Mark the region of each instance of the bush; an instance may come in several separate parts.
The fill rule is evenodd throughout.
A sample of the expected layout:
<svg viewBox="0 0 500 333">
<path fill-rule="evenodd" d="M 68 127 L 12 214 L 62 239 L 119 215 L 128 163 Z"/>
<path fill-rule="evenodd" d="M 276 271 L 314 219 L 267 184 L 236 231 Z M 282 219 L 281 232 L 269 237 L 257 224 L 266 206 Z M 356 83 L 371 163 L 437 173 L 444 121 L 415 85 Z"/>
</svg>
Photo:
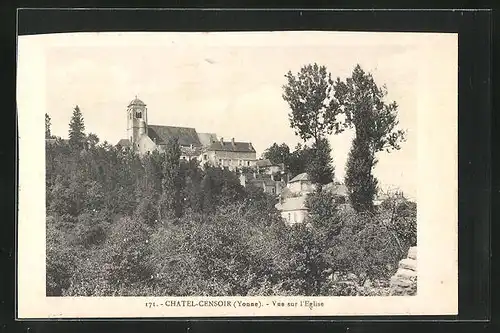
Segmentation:
<svg viewBox="0 0 500 333">
<path fill-rule="evenodd" d="M 405 249 L 416 242 L 416 205 L 408 201 L 387 201 L 376 211 L 369 214 L 357 213 L 347 205 L 340 205 L 329 191 L 318 191 L 309 195 L 307 202 L 310 212 L 310 224 L 287 227 L 275 207 L 276 198 L 250 186 L 242 187 L 235 173 L 217 168 L 198 169 L 197 164 L 181 163 L 178 176 L 172 178 L 173 182 L 164 182 L 168 172 L 163 169 L 165 154 L 155 153 L 141 160 L 129 152 L 121 152 L 105 143 L 91 146 L 83 153 L 73 152 L 71 146 L 48 146 L 47 163 L 47 295 L 88 296 L 182 296 L 311 295 L 376 295 L 385 293 L 384 282 L 394 271 L 400 258 L 399 248 Z M 163 197 L 172 200 L 176 214 L 160 214 L 159 200 Z M 333 271 L 351 276 L 346 282 L 333 279 Z M 169 164 L 176 165 L 176 159 L 171 159 Z M 370 286 L 363 283 L 367 280 L 372 281 Z"/>
<path fill-rule="evenodd" d="M 47 296 L 61 296 L 66 288 L 70 288 L 72 273 L 74 271 L 76 254 L 74 246 L 70 243 L 70 239 L 64 229 L 64 223 L 59 219 L 49 215 L 46 220 L 47 225 L 46 242 L 46 292 Z"/>
</svg>

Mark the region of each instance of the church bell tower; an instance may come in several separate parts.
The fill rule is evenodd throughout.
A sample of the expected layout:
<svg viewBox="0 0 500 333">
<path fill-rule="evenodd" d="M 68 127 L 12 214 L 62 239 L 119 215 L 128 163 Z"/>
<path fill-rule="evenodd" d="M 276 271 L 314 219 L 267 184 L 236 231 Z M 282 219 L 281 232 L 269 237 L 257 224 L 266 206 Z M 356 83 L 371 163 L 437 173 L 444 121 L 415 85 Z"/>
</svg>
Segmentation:
<svg viewBox="0 0 500 333">
<path fill-rule="evenodd" d="M 147 111 L 146 104 L 135 96 L 135 99 L 130 102 L 127 109 L 127 137 L 130 141 L 134 148 L 137 148 L 137 144 L 139 139 L 142 135 L 147 134 Z"/>
</svg>

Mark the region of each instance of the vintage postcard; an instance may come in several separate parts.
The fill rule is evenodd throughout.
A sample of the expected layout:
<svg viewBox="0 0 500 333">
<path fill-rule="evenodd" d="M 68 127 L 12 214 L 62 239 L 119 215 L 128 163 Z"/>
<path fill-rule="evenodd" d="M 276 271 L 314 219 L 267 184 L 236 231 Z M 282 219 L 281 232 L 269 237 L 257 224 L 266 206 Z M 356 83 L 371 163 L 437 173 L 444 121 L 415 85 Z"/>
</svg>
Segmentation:
<svg viewBox="0 0 500 333">
<path fill-rule="evenodd" d="M 458 34 L 292 31 L 288 32 L 138 33 L 84 33 L 23 36 L 18 38 L 19 205 L 18 220 L 18 318 L 227 317 L 391 315 L 452 315 L 458 312 L 457 125 L 458 103 Z"/>
</svg>

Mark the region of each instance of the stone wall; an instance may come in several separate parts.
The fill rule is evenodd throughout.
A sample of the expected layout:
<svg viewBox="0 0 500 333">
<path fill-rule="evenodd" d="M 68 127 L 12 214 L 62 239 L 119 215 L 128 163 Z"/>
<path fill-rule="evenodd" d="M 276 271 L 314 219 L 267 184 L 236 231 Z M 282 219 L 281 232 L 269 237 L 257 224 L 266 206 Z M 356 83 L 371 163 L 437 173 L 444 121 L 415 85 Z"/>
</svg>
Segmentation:
<svg viewBox="0 0 500 333">
<path fill-rule="evenodd" d="M 400 261 L 398 269 L 396 273 L 391 279 L 390 286 L 391 284 L 391 296 L 409 296 L 416 295 L 417 291 L 417 247 L 411 247 L 408 252 L 408 257 Z"/>
</svg>

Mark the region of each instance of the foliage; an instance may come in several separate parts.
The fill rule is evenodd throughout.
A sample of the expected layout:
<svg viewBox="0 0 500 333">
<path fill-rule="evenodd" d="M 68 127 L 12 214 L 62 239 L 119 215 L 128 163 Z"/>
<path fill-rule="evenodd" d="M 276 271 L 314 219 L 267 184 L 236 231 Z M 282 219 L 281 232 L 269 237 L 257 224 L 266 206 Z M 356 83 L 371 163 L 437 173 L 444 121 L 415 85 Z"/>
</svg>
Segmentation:
<svg viewBox="0 0 500 333">
<path fill-rule="evenodd" d="M 333 270 L 346 274 L 353 274 L 360 285 L 363 285 L 366 279 L 375 280 L 387 280 L 396 270 L 398 261 L 402 259 L 404 254 L 399 253 L 397 243 L 390 232 L 389 228 L 385 225 L 382 215 L 363 212 L 358 214 L 354 209 L 347 207 L 343 207 L 339 212 L 338 218 L 342 221 L 342 226 L 338 235 L 331 240 L 333 245 L 328 252 Z"/>
<path fill-rule="evenodd" d="M 323 232 L 324 232 L 328 239 L 339 234 L 341 226 L 341 220 L 339 219 L 338 212 L 339 207 L 336 201 L 336 197 L 331 191 L 321 190 L 309 194 L 306 200 L 306 206 L 309 210 L 309 219 L 313 226 Z"/>
<path fill-rule="evenodd" d="M 57 296 L 62 294 L 62 292 L 70 286 L 76 253 L 74 248 L 71 243 L 69 234 L 63 229 L 65 225 L 64 221 L 49 216 L 46 221 L 47 228 L 46 255 L 46 274 L 47 296 Z"/>
<path fill-rule="evenodd" d="M 312 144 L 312 147 L 304 146 L 299 143 L 291 153 L 290 148 L 284 143 L 280 144 L 274 143 L 264 151 L 263 157 L 270 160 L 273 163 L 283 163 L 287 172 L 293 177 L 301 173 L 307 172 L 311 177 L 313 182 L 320 184 L 328 184 L 333 180 L 334 174 L 334 168 L 332 162 L 330 144 L 326 138 L 320 138 Z"/>
<path fill-rule="evenodd" d="M 95 148 L 99 142 L 99 139 L 97 135 L 93 133 L 89 133 L 86 137 L 86 143 L 88 147 Z"/>
<path fill-rule="evenodd" d="M 374 153 L 384 150 L 400 149 L 399 143 L 405 140 L 405 132 L 397 129 L 398 122 L 397 118 L 398 104 L 394 102 L 388 104 L 384 101 L 387 95 L 387 90 L 385 86 L 381 87 L 377 86 L 372 75 L 364 71 L 358 63 L 354 69 L 351 76 L 343 82 L 338 78 L 334 85 L 335 97 L 342 107 L 346 120 L 345 125 L 354 127 L 356 132 L 356 137 L 361 138 L 368 143 L 370 151 Z"/>
<path fill-rule="evenodd" d="M 334 85 L 335 96 L 342 108 L 346 119 L 345 126 L 354 127 L 356 135 L 351 148 L 347 165 L 346 176 L 346 184 L 349 189 L 351 201 L 357 211 L 373 211 L 373 198 L 376 191 L 377 182 L 371 173 L 376 163 L 375 154 L 380 151 L 385 150 L 389 152 L 393 149 L 400 149 L 399 143 L 405 140 L 405 132 L 397 129 L 398 122 L 397 117 L 397 102 L 387 104 L 384 100 L 388 92 L 385 87 L 378 87 L 370 73 L 366 73 L 358 64 L 353 71 L 352 76 L 343 81 L 338 78 Z"/>
<path fill-rule="evenodd" d="M 312 145 L 311 151 L 310 158 L 306 166 L 306 171 L 309 175 L 312 182 L 318 186 L 325 185 L 333 181 L 334 175 L 334 169 L 332 164 L 331 151 L 330 145 L 327 139 L 321 138 Z"/>
<path fill-rule="evenodd" d="M 276 143 L 274 143 L 264 151 L 263 157 L 270 160 L 273 163 L 283 163 L 285 167 L 285 171 L 289 173 L 292 178 L 301 173 L 306 172 L 307 167 L 313 156 L 313 149 L 304 145 L 304 146 L 299 143 L 291 153 L 289 146 L 284 143 L 279 145 Z"/>
<path fill-rule="evenodd" d="M 312 152 L 311 148 L 298 144 L 295 149 L 290 155 L 288 169 L 292 178 L 299 174 L 307 171 L 307 166 L 310 160 L 311 160 Z"/>
<path fill-rule="evenodd" d="M 230 204 L 242 198 L 243 196 L 244 190 L 236 174 L 228 170 L 215 167 L 208 167 L 205 171 L 201 184 L 203 200 L 203 211 L 209 213 L 214 213 L 218 206 Z"/>
<path fill-rule="evenodd" d="M 311 228 L 304 224 L 298 224 L 292 226 L 287 234 L 283 245 L 284 251 L 288 260 L 284 262 L 280 272 L 282 276 L 282 287 L 288 294 L 305 296 L 322 295 L 327 293 L 329 271 L 328 270 L 329 266 L 325 256 L 325 246 L 320 235 L 315 229 Z"/>
<path fill-rule="evenodd" d="M 182 214 L 184 196 L 183 198 L 184 176 L 182 170 L 180 161 L 181 153 L 180 146 L 177 138 L 171 138 L 167 143 L 164 156 L 163 154 L 162 173 L 162 178 L 161 182 L 162 186 L 162 191 L 159 203 L 159 215 L 160 219 L 171 215 L 179 218 Z"/>
<path fill-rule="evenodd" d="M 283 99 L 289 104 L 291 111 L 289 118 L 291 126 L 304 141 L 311 139 L 317 141 L 324 136 L 332 133 L 333 130 L 340 132 L 342 128 L 336 118 L 337 115 L 340 111 L 339 105 L 333 95 L 333 81 L 325 66 L 320 66 L 314 63 L 302 67 L 299 72 L 295 75 L 290 71 L 286 74 L 287 84 L 283 86 Z"/>
<path fill-rule="evenodd" d="M 381 211 L 380 213 L 384 218 L 385 223 L 390 230 L 393 236 L 397 242 L 402 256 L 407 253 L 410 247 L 417 245 L 417 206 L 415 202 L 409 200 L 402 195 L 389 195 L 387 199 L 382 202 L 381 207 Z"/>
<path fill-rule="evenodd" d="M 274 164 L 281 164 L 288 165 L 290 154 L 290 150 L 289 146 L 285 143 L 283 143 L 279 145 L 277 143 L 273 143 L 271 146 L 264 151 L 263 156 L 264 159 L 268 159 Z"/>
<path fill-rule="evenodd" d="M 376 194 L 378 181 L 372 174 L 372 170 L 376 162 L 375 158 L 366 143 L 356 136 L 353 141 L 348 157 L 346 168 L 345 183 L 349 191 L 349 198 L 355 210 L 359 212 L 366 211 L 373 211 L 373 201 Z"/>
<path fill-rule="evenodd" d="M 72 117 L 69 126 L 69 140 L 70 144 L 76 147 L 83 148 L 85 141 L 85 136 L 84 132 L 85 128 L 83 116 L 80 109 L 78 105 L 74 109 Z"/>
<path fill-rule="evenodd" d="M 52 138 L 51 131 L 51 119 L 49 115 L 47 114 L 45 114 L 45 138 Z"/>
<path fill-rule="evenodd" d="M 364 287 L 364 280 L 386 281 L 401 258 L 401 250 L 416 242 L 416 205 L 399 198 L 385 201 L 380 208 L 368 214 L 360 213 L 337 203 L 335 195 L 325 189 L 310 194 L 306 202 L 310 212 L 310 223 L 288 227 L 275 207 L 276 198 L 252 186 L 242 187 L 236 174 L 228 170 L 207 166 L 201 168 L 196 161 L 181 161 L 179 143 L 172 139 L 163 152 L 155 151 L 141 158 L 128 148 L 115 147 L 91 133 L 85 134 L 81 116 L 81 133 L 74 131 L 72 144 L 59 139 L 46 145 L 47 245 L 47 296 L 147 296 L 230 295 L 235 296 L 258 295 L 382 295 L 385 289 Z M 311 147 L 298 145 L 292 153 L 283 145 L 273 145 L 278 157 L 287 161 L 287 168 L 294 176 L 314 166 L 320 183 L 325 183 L 327 176 L 333 176 L 327 141 L 320 137 Z M 333 272 L 357 276 L 352 282 L 346 283 L 332 279 Z M 73 118 L 70 127 L 76 124 Z"/>
</svg>

